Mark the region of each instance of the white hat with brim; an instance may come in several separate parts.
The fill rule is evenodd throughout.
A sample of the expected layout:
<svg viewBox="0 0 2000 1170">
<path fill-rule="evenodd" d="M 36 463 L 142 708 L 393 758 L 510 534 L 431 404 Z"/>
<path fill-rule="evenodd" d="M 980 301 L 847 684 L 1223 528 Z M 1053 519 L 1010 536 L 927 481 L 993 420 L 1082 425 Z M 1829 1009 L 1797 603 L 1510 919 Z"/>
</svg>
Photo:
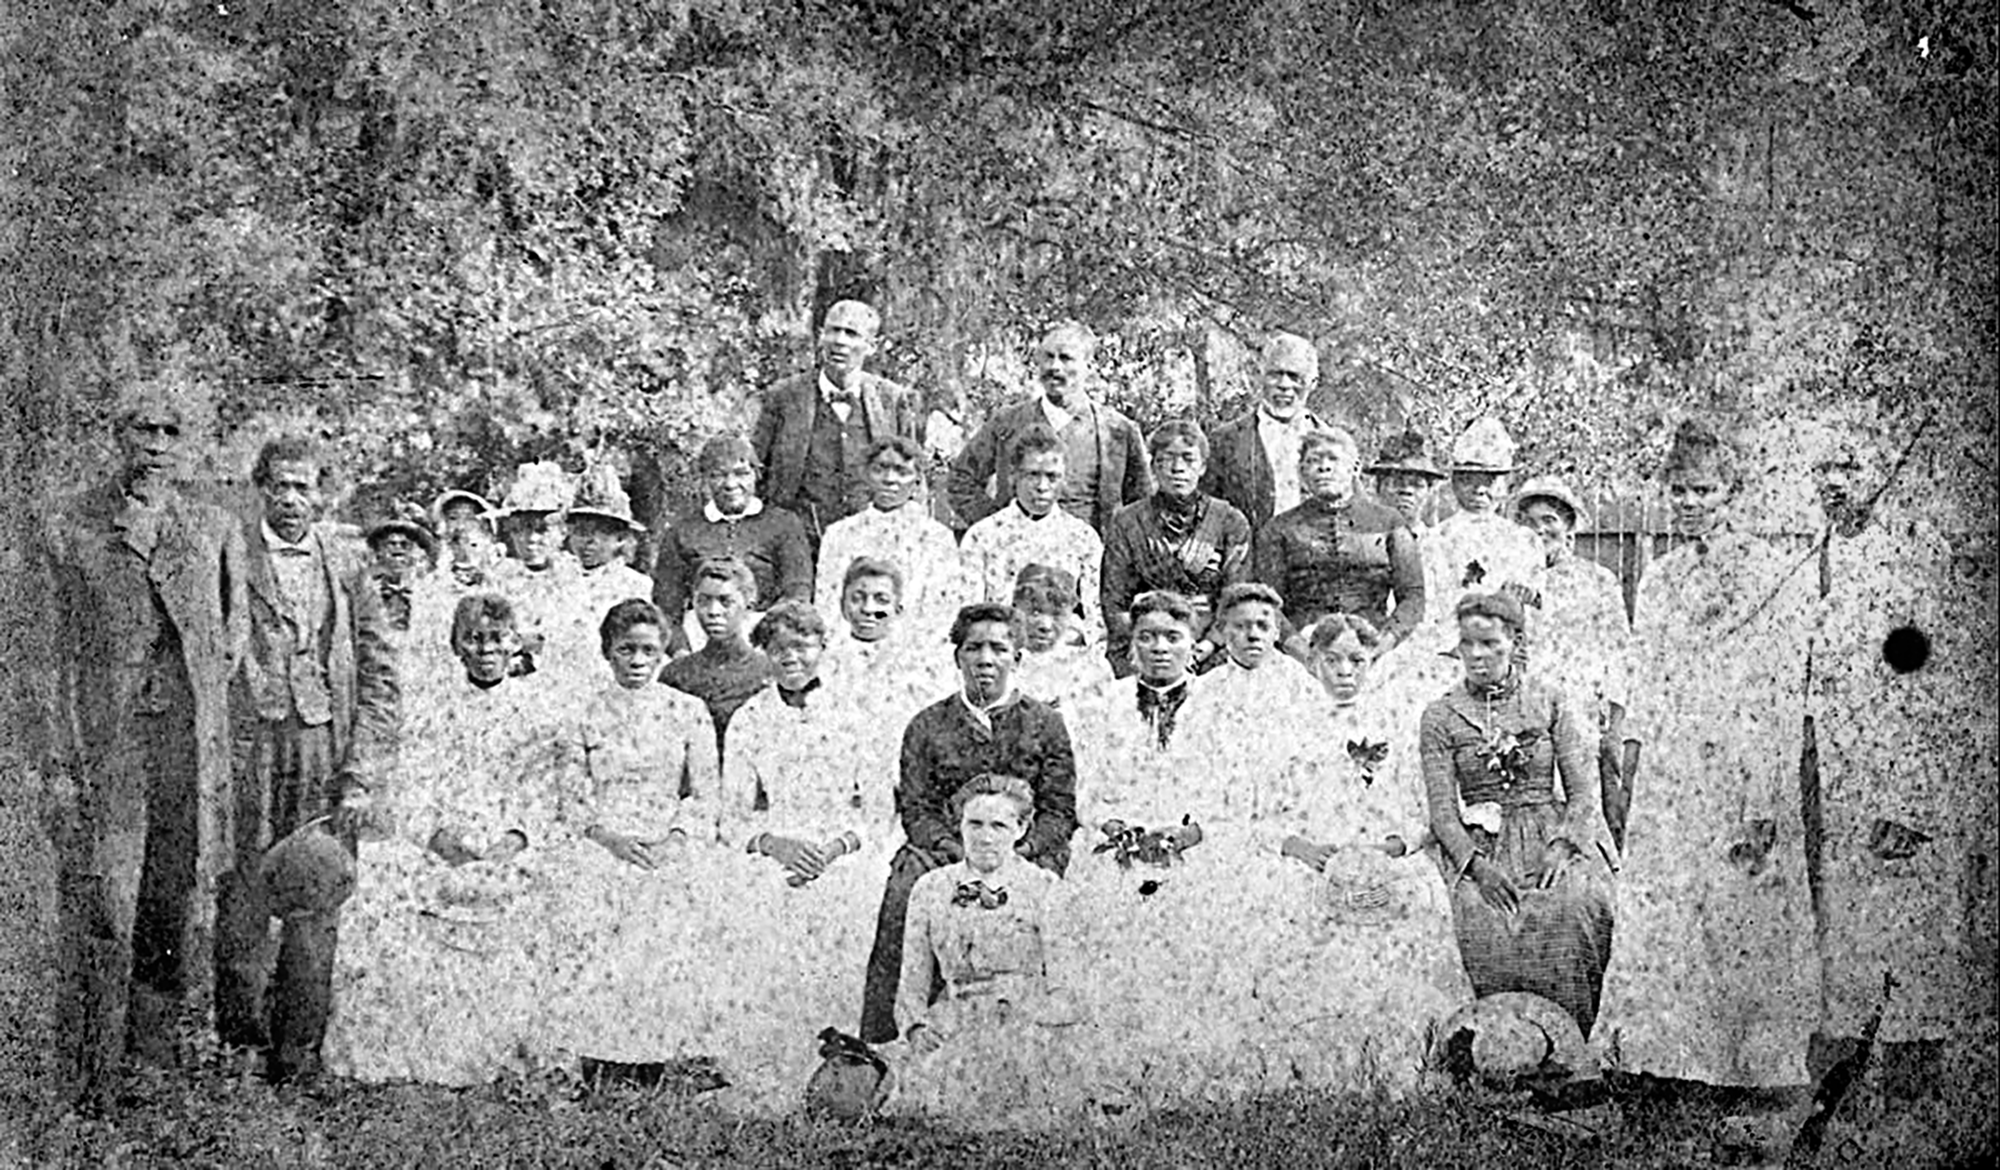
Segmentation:
<svg viewBox="0 0 2000 1170">
<path fill-rule="evenodd" d="M 501 504 L 500 511 L 504 516 L 526 513 L 563 513 L 568 509 L 572 492 L 568 478 L 556 463 L 544 461 L 522 465 Z"/>
<path fill-rule="evenodd" d="M 465 489 L 449 489 L 437 496 L 430 507 L 434 522 L 442 526 L 446 510 L 454 504 L 462 502 L 471 503 L 476 507 L 478 516 L 483 519 L 493 519 L 498 512 L 493 504 L 481 495 Z"/>
<path fill-rule="evenodd" d="M 1513 472 L 1516 445 L 1500 420 L 1488 417 L 1477 420 L 1460 435 L 1452 446 L 1452 471 L 1457 472 L 1479 472 L 1495 474 L 1505 474 Z"/>
<path fill-rule="evenodd" d="M 601 465 L 582 476 L 566 513 L 571 517 L 594 517 L 622 525 L 635 534 L 643 534 L 647 529 L 634 518 L 629 496 L 624 490 L 614 470 L 607 466 Z"/>
<path fill-rule="evenodd" d="M 1518 516 L 1521 509 L 1530 501 L 1538 498 L 1556 501 L 1571 510 L 1575 527 L 1583 528 L 1589 515 L 1581 501 L 1571 489 L 1557 477 L 1544 476 L 1530 479 L 1521 485 L 1513 494 L 1510 504 L 1510 511 Z"/>
</svg>

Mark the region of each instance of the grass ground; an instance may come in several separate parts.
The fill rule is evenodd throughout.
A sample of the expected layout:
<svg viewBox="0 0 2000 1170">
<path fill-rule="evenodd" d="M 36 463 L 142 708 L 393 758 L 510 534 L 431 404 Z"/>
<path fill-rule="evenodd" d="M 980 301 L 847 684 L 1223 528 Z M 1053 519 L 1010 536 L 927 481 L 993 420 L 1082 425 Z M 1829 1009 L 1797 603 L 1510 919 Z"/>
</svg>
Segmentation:
<svg viewBox="0 0 2000 1170">
<path fill-rule="evenodd" d="M 582 1170 L 662 1170 L 669 1167 L 1037 1167 L 1441 1167 L 1464 1170 L 1510 1167 L 1696 1167 L 1720 1164 L 1713 1140 L 1723 1112 L 1713 1104 L 1623 1097 L 1600 1109 L 1596 1134 L 1551 1132 L 1533 1123 L 1541 1114 L 1453 1093 L 1400 1102 L 1296 1094 L 1049 1134 L 967 1134 L 906 1120 L 849 1125 L 798 1118 L 754 1121 L 729 1117 L 704 1098 L 620 1088 L 582 1100 L 561 1080 L 515 1081 L 468 1091 L 328 1082 L 310 1091 L 271 1089 L 255 1078 L 210 1064 L 136 1074 L 123 1109 L 111 1120 L 89 1120 L 42 1110 L 0 1138 L 0 1167 L 561 1167 Z M 1892 1097 L 1876 1074 L 1850 1095 L 1813 1166 L 1849 1169 L 1995 1165 L 1995 1060 L 1989 1044 L 1952 1053 L 1947 1073 L 1911 1099 Z"/>
</svg>

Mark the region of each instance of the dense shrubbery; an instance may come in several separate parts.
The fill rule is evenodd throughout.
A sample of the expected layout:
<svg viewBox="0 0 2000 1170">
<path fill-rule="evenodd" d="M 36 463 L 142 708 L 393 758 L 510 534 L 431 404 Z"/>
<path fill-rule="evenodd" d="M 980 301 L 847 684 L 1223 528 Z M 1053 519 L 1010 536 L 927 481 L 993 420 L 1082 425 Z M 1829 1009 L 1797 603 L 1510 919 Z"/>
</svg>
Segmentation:
<svg viewBox="0 0 2000 1170">
<path fill-rule="evenodd" d="M 806 356 L 811 313 L 841 294 L 874 297 L 889 317 L 888 366 L 917 384 L 1006 393 L 1023 333 L 1068 314 L 1113 333 L 1112 395 L 1146 421 L 1183 406 L 1214 415 L 1242 388 L 1245 338 L 1284 325 L 1324 341 L 1330 392 L 1356 394 L 1374 424 L 1408 413 L 1443 430 L 1488 409 L 1511 422 L 1534 461 L 1607 486 L 1635 481 L 1677 410 L 1778 413 L 1841 397 L 1877 396 L 1902 428 L 1939 399 L 1947 416 L 1922 471 L 1957 474 L 1991 451 L 1994 319 L 1992 22 L 1973 4 L 1713 5 L 1524 0 L 1509 5 L 1015 0 L 971 5 L 857 0 L 464 3 L 127 0 L 26 16 L 12 29 L 24 92 L 53 118 L 16 137 L 17 172 L 2 189 L 18 228 L 0 246 L 24 281 L 13 306 L 31 329 L 15 373 L 39 424 L 72 435 L 117 381 L 166 362 L 218 386 L 225 422 L 308 416 L 342 439 L 354 478 L 384 494 L 419 494 L 536 456 L 581 463 L 613 447 L 673 479 L 691 434 L 739 418 L 745 396 Z"/>
</svg>

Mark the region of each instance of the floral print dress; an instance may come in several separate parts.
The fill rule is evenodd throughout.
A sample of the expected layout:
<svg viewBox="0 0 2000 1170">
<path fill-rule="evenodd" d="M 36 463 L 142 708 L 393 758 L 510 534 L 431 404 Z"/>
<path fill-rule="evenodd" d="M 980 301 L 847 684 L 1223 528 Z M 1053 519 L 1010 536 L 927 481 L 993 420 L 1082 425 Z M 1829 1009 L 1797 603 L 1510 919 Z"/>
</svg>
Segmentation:
<svg viewBox="0 0 2000 1170">
<path fill-rule="evenodd" d="M 551 695 L 528 680 L 508 679 L 484 691 L 465 681 L 407 722 L 398 773 L 387 794 L 396 830 L 388 840 L 362 842 L 355 893 L 344 910 L 325 1060 L 330 1072 L 367 1081 L 409 1080 L 458 1086 L 487 1082 L 505 1071 L 531 1069 L 553 1060 L 554 1040 L 548 997 L 572 978 L 571 955 L 561 943 L 553 898 L 574 845 L 562 817 L 555 746 L 561 725 Z M 511 831 L 524 835 L 528 846 L 510 860 L 449 864 L 425 846 L 444 827 L 458 828 L 473 849 L 482 849 Z"/>
<path fill-rule="evenodd" d="M 562 1047 L 582 1057 L 639 1064 L 709 1053 L 721 1023 L 709 993 L 713 970 L 704 962 L 702 925 L 716 913 L 705 905 L 707 877 L 722 851 L 714 838 L 718 770 L 712 720 L 703 702 L 667 686 L 649 685 L 632 691 L 606 681 L 565 733 L 562 777 L 565 820 L 577 838 L 564 873 L 560 897 L 562 935 L 575 956 L 575 977 L 554 996 Z M 652 871 L 619 859 L 583 834 L 594 825 L 650 844 L 666 858 Z M 679 846 L 666 844 L 675 834 L 685 838 Z"/>
</svg>

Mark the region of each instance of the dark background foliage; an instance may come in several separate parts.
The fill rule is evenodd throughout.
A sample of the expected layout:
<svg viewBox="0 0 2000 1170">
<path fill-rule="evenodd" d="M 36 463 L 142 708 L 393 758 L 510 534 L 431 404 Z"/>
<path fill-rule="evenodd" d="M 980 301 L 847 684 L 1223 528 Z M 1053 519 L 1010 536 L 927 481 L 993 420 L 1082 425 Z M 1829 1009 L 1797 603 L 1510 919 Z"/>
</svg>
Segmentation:
<svg viewBox="0 0 2000 1170">
<path fill-rule="evenodd" d="M 676 500 L 692 443 L 742 420 L 759 386 L 808 362 L 815 314 L 842 295 L 873 299 L 887 318 L 882 367 L 926 392 L 959 391 L 979 406 L 1021 391 L 1027 340 L 1052 319 L 1079 317 L 1104 334 L 1107 395 L 1147 424 L 1175 412 L 1226 415 L 1249 390 L 1250 346 L 1277 327 L 1314 337 L 1325 359 L 1320 402 L 1373 436 L 1407 418 L 1445 435 L 1485 411 L 1507 421 L 1531 466 L 1629 494 L 1645 485 L 1675 419 L 1700 410 L 1764 441 L 1762 470 L 1781 464 L 1791 420 L 1833 404 L 1869 404 L 1890 447 L 1914 446 L 1896 494 L 1932 517 L 1990 579 L 1996 384 L 1996 11 L 1981 0 L 1409 0 L 349 0 L 27 0 L 0 10 L 0 305 L 8 578 L 38 502 L 104 466 L 107 404 L 132 380 L 174 377 L 205 388 L 217 419 L 212 474 L 241 479 L 257 439 L 282 426 L 328 434 L 354 492 L 350 513 L 459 484 L 494 490 L 521 459 L 618 460 L 650 514 Z M 43 655 L 32 597 L 9 590 L 9 716 L 34 709 Z M 38 800 L 26 751 L 0 766 L 12 812 Z"/>
</svg>

